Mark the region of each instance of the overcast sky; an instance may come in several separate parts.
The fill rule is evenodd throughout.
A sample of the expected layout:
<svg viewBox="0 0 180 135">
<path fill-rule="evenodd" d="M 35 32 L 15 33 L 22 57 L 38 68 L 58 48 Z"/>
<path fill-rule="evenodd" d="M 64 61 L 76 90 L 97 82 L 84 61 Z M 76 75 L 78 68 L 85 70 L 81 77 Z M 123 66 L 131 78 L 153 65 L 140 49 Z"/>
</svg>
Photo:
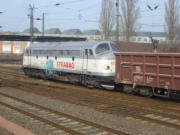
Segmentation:
<svg viewBox="0 0 180 135">
<path fill-rule="evenodd" d="M 38 18 L 42 17 L 42 13 L 44 12 L 46 13 L 45 18 L 45 29 L 52 28 L 60 28 L 61 31 L 68 29 L 72 29 L 77 28 L 82 30 L 95 29 L 99 29 L 99 25 L 98 22 L 100 14 L 101 6 L 101 0 L 0 0 L 0 11 L 5 12 L 2 14 L 0 14 L 0 26 L 4 27 L 0 30 L 7 31 L 22 31 L 29 27 L 29 19 L 27 15 L 30 11 L 29 10 L 29 4 L 33 4 L 35 8 L 34 17 Z M 139 20 L 139 26 L 141 26 L 140 31 L 149 31 L 153 32 L 155 31 L 159 32 L 160 31 L 164 31 L 164 4 L 166 0 L 139 0 L 140 11 L 141 17 Z M 35 20 L 33 25 L 41 31 L 42 27 L 42 21 Z M 147 7 L 147 4 L 153 7 L 159 5 L 158 9 L 154 11 L 150 11 Z M 62 5 L 56 6 L 54 5 L 58 3 Z"/>
</svg>

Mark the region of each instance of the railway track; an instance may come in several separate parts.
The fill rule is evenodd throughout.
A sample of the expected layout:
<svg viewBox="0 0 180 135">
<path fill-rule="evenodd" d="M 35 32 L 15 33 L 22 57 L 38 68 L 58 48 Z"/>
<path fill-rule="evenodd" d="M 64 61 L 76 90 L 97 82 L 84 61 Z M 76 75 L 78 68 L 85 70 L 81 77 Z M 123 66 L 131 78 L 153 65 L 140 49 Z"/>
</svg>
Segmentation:
<svg viewBox="0 0 180 135">
<path fill-rule="evenodd" d="M 166 106 L 162 104 L 160 104 L 150 105 L 152 104 L 146 105 L 149 103 L 145 104 L 139 103 L 141 101 L 136 102 L 124 98 L 115 100 L 115 96 L 109 99 L 103 99 L 106 97 L 97 95 L 94 97 L 89 94 L 81 96 L 75 97 L 74 92 L 77 93 L 74 87 L 74 91 L 75 92 L 71 91 L 72 92 L 74 96 L 73 98 L 70 94 L 69 96 L 70 88 L 66 87 L 48 87 L 47 89 L 47 85 L 44 85 L 35 83 L 31 83 L 24 81 L 18 81 L 14 82 L 13 80 L 3 79 L 1 79 L 6 86 L 9 86 L 14 87 L 21 90 L 33 93 L 45 96 L 55 99 L 63 100 L 63 101 L 82 105 L 90 107 L 104 112 L 111 113 L 118 115 L 123 115 L 128 117 L 132 117 L 136 119 L 139 119 L 143 121 L 147 121 L 153 123 L 154 123 L 168 127 L 171 127 L 176 129 L 180 129 L 180 114 L 179 116 L 180 111 L 176 105 L 168 107 L 166 103 L 165 102 Z M 61 92 L 63 88 L 65 91 Z M 171 105 L 173 104 L 169 103 L 167 103 Z M 108 94 L 111 92 L 107 92 Z"/>
<path fill-rule="evenodd" d="M 12 71 L 17 70 L 15 71 L 19 70 L 17 71 L 22 71 L 23 74 L 23 71 L 21 69 L 21 64 L 1 64 L 0 66 L 0 70 L 2 70 L 7 69 Z"/>
<path fill-rule="evenodd" d="M 24 117 L 24 119 L 28 119 L 32 121 L 32 123 L 35 123 L 42 126 L 40 127 L 43 128 L 47 130 L 51 135 L 58 134 L 65 135 L 63 134 L 83 135 L 110 135 L 126 135 L 128 134 L 109 128 L 90 122 L 83 120 L 80 119 L 66 114 L 52 110 L 36 104 L 32 103 L 1 93 L 0 94 L 0 108 L 4 110 L 9 110 L 7 111 L 11 113 L 11 115 L 15 115 L 18 117 Z"/>
<path fill-rule="evenodd" d="M 98 98 L 104 98 L 104 96 L 109 96 L 109 100 L 110 99 L 108 102 L 113 104 L 115 102 L 113 101 L 124 103 L 131 105 L 134 103 L 133 105 L 137 105 L 136 104 L 141 107 L 150 107 L 153 109 L 159 109 L 163 111 L 167 111 L 171 113 L 173 112 L 178 113 L 180 112 L 180 109 L 175 105 L 178 105 L 178 103 L 169 101 L 167 99 L 161 100 L 158 99 L 154 100 L 138 96 L 127 95 L 130 97 L 128 99 L 126 94 L 121 94 L 124 95 L 119 98 L 118 97 L 119 95 L 115 94 L 119 92 L 108 91 L 104 92 L 100 90 L 98 92 L 101 94 L 103 93 L 103 95 L 92 95 L 95 97 L 98 96 Z M 52 88 L 54 89 L 58 89 L 53 91 L 59 92 L 59 89 L 64 89 L 79 90 L 83 90 L 81 91 L 87 90 L 87 88 L 79 86 L 75 86 L 70 84 L 65 84 L 60 82 L 56 82 L 44 80 L 39 81 L 39 79 L 33 78 L 26 76 L 22 73 L 18 74 L 14 72 L 0 71 L 1 75 L 5 74 L 4 78 L 7 75 L 13 76 L 19 80 L 23 78 L 23 80 L 26 85 L 31 84 L 31 85 L 35 85 L 40 88 L 47 88 L 47 86 L 50 90 Z M 153 103 L 151 104 L 145 102 L 137 101 L 140 99 L 146 99 L 144 100 Z M 85 93 L 88 93 L 87 95 L 89 96 L 88 91 L 85 91 Z M 93 92 L 90 89 L 91 93 Z M 95 90 L 97 89 L 92 89 Z M 95 91 L 94 93 L 96 93 Z M 112 99 L 111 97 L 112 95 Z M 25 80 L 26 79 L 28 80 Z M 100 96 L 102 97 L 99 97 Z M 117 97 L 114 97 L 115 96 Z"/>
</svg>

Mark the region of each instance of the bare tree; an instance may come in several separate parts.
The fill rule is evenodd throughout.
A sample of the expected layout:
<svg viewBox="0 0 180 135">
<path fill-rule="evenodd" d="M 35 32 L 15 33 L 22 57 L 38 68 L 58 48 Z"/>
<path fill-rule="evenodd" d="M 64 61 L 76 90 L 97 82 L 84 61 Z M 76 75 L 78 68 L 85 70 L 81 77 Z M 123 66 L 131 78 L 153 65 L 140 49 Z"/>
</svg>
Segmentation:
<svg viewBox="0 0 180 135">
<path fill-rule="evenodd" d="M 139 11 L 139 7 L 137 6 L 138 2 L 138 0 L 121 0 L 121 4 L 122 16 L 121 20 L 122 22 L 122 27 L 123 33 L 125 37 L 127 42 L 129 42 L 130 38 L 135 31 L 137 25 L 136 25 L 139 18 L 140 13 Z"/>
<path fill-rule="evenodd" d="M 167 37 L 171 44 L 172 43 L 173 43 L 175 39 L 176 35 L 176 29 L 178 28 L 179 20 L 179 0 L 168 0 L 165 4 L 165 24 L 166 22 L 165 28 L 165 32 L 166 30 Z"/>
<path fill-rule="evenodd" d="M 176 30 L 176 39 L 177 43 L 180 43 L 180 24 L 179 24 Z"/>
<path fill-rule="evenodd" d="M 109 39 L 110 37 L 111 32 L 115 24 L 115 5 L 113 1 L 114 0 L 102 0 L 102 4 L 100 18 L 99 22 L 100 28 L 102 32 L 102 34 L 104 38 L 105 39 Z"/>
</svg>

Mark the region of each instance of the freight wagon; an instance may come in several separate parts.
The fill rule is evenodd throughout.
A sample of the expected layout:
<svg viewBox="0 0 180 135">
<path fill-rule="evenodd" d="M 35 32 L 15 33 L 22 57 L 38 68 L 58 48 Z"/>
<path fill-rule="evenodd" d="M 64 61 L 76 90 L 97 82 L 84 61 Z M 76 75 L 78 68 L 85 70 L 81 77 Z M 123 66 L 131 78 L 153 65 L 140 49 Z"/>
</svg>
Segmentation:
<svg viewBox="0 0 180 135">
<path fill-rule="evenodd" d="M 116 86 L 122 86 L 124 92 L 128 93 L 132 93 L 135 92 L 140 94 L 144 96 L 153 96 L 169 97 L 173 96 L 174 97 L 180 97 L 180 54 L 176 53 L 134 53 L 130 52 L 126 53 L 118 52 L 120 53 L 115 53 L 116 60 L 115 79 Z"/>
</svg>

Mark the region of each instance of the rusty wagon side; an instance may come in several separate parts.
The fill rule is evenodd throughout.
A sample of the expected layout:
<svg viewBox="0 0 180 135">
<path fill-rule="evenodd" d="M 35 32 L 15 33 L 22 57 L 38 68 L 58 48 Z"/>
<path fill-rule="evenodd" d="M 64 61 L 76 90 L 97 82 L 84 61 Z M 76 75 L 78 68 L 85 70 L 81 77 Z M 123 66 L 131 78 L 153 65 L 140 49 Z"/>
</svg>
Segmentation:
<svg viewBox="0 0 180 135">
<path fill-rule="evenodd" d="M 134 53 L 130 52 L 126 53 L 119 52 L 121 53 L 115 53 L 116 59 L 115 84 L 116 83 L 118 85 L 123 86 L 123 91 L 127 92 L 128 93 L 133 92 L 137 92 L 145 96 L 153 96 L 151 95 L 167 97 L 172 96 L 180 97 L 180 54 L 178 53 Z"/>
</svg>

